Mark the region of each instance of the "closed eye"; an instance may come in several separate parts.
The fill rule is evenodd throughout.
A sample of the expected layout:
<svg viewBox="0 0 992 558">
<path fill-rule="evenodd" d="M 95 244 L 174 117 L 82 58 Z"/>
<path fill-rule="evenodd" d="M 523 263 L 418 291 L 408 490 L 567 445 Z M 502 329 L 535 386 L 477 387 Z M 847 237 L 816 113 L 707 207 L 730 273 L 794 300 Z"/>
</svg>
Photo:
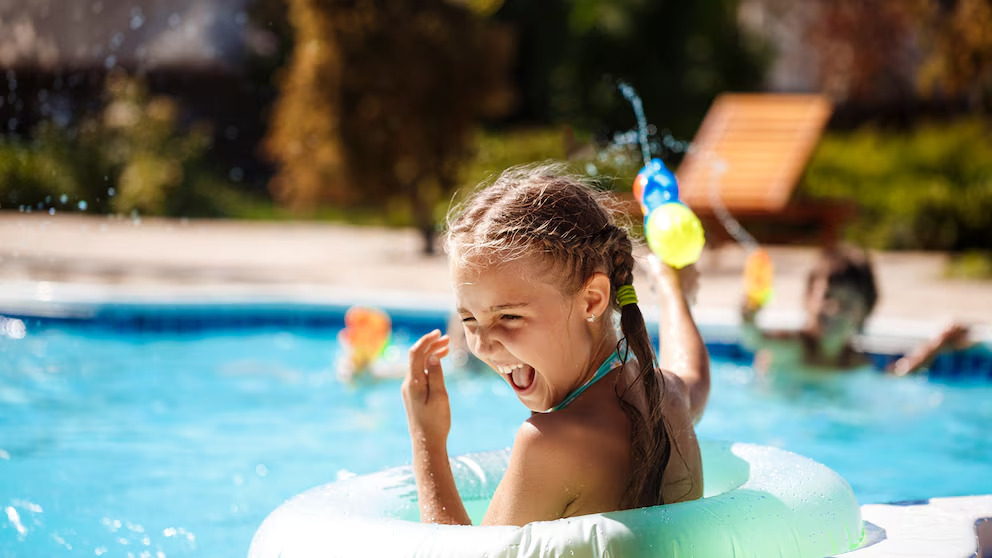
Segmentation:
<svg viewBox="0 0 992 558">
<path fill-rule="evenodd" d="M 508 320 L 517 320 L 522 319 L 522 317 L 518 315 L 503 314 L 502 316 L 501 314 L 501 319 Z"/>
<path fill-rule="evenodd" d="M 474 317 L 464 317 L 461 319 L 462 323 L 476 322 L 474 321 L 476 321 Z"/>
</svg>

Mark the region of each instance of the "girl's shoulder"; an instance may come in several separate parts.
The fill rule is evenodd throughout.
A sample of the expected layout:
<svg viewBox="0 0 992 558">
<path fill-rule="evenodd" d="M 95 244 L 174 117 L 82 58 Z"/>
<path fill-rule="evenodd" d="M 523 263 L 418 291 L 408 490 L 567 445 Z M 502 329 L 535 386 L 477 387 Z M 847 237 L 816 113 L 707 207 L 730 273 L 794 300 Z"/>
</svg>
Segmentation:
<svg viewBox="0 0 992 558">
<path fill-rule="evenodd" d="M 576 402 L 564 409 L 551 413 L 535 414 L 522 425 L 517 435 L 518 439 L 537 444 L 545 451 L 569 454 L 596 453 L 597 446 L 601 450 L 613 448 L 624 449 L 623 442 L 629 439 L 629 425 L 621 408 L 610 401 L 610 405 L 606 408 Z"/>
<path fill-rule="evenodd" d="M 601 382 L 586 392 L 591 397 L 578 399 L 566 408 L 550 413 L 535 414 L 522 425 L 517 435 L 518 441 L 530 442 L 536 451 L 551 457 L 567 458 L 569 462 L 584 463 L 590 466 L 616 467 L 618 462 L 627 459 L 630 445 L 630 426 L 623 409 L 619 406 L 612 384 Z"/>
<path fill-rule="evenodd" d="M 520 427 L 514 444 L 513 453 L 517 453 L 523 470 L 528 471 L 535 483 L 548 487 L 557 487 L 557 493 L 566 495 L 560 517 L 618 509 L 625 486 L 631 448 L 629 425 L 621 409 L 617 408 L 615 417 L 611 412 L 590 413 L 581 406 L 570 407 L 554 413 L 535 415 Z"/>
<path fill-rule="evenodd" d="M 617 509 L 621 498 L 629 448 L 612 452 L 593 428 L 581 428 L 572 414 L 559 412 L 534 415 L 519 427 L 510 456 L 510 461 L 487 513 L 487 524 L 522 524 L 536 520 L 545 520 Z M 608 443 L 614 445 L 624 440 L 618 439 Z"/>
</svg>

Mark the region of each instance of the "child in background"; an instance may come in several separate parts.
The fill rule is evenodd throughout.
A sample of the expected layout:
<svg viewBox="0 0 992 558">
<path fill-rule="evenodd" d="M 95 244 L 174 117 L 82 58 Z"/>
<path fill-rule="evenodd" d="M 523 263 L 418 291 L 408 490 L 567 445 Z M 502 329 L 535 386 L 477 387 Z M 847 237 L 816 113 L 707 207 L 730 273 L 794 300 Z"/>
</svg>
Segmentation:
<svg viewBox="0 0 992 558">
<path fill-rule="evenodd" d="M 458 308 L 470 351 L 501 375 L 532 414 L 517 432 L 506 470 L 483 521 L 484 525 L 512 525 L 700 498 L 703 487 L 700 453 L 693 426 L 703 413 L 709 390 L 709 359 L 683 294 L 678 272 L 660 265 L 657 276 L 663 302 L 662 369 L 658 367 L 632 285 L 634 262 L 629 234 L 615 223 L 606 197 L 552 165 L 508 170 L 490 186 L 476 193 L 449 224 L 447 247 Z M 436 331 L 422 337 L 411 349 L 409 374 L 402 388 L 413 448 L 413 464 L 423 522 L 471 524 L 452 477 L 446 445 L 452 418 L 439 359 L 448 353 L 450 339 Z"/>
<path fill-rule="evenodd" d="M 806 321 L 799 331 L 763 331 L 757 326 L 756 315 L 762 306 L 755 306 L 747 298 L 742 306 L 742 345 L 756 353 L 754 367 L 760 374 L 772 371 L 832 371 L 853 370 L 870 364 L 866 356 L 852 345 L 853 337 L 862 330 L 878 299 L 878 294 L 871 262 L 866 251 L 843 245 L 822 252 L 807 278 L 805 299 Z M 949 347 L 960 348 L 966 341 L 967 329 L 954 323 L 932 340 L 894 362 L 887 371 L 897 375 L 905 375 L 926 367 L 938 353 Z"/>
</svg>

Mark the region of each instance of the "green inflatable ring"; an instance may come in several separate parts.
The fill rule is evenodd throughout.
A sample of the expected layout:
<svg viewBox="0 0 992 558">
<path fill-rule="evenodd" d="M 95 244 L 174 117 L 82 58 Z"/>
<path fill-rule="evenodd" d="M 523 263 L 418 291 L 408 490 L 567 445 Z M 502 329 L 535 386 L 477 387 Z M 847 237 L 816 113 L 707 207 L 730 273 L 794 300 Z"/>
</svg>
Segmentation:
<svg viewBox="0 0 992 558">
<path fill-rule="evenodd" d="M 739 443 L 701 442 L 706 496 L 689 502 L 531 523 L 524 526 L 445 526 L 419 523 L 415 481 L 409 465 L 312 488 L 281 505 L 267 517 L 252 539 L 249 558 L 365 557 L 369 556 L 464 557 L 703 557 L 821 557 L 845 552 L 858 546 L 863 534 L 860 508 L 848 483 L 831 469 L 810 459 L 776 448 Z M 507 465 L 509 450 L 457 456 L 451 460 L 458 489 L 473 520 L 478 524 Z"/>
</svg>

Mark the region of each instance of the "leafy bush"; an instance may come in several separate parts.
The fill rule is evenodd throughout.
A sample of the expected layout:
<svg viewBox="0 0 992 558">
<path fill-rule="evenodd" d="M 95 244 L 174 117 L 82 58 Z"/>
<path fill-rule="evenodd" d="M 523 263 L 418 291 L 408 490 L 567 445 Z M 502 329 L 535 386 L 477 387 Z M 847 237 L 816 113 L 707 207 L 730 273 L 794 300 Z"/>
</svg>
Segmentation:
<svg viewBox="0 0 992 558">
<path fill-rule="evenodd" d="M 570 158 L 573 171 L 587 176 L 602 188 L 630 192 L 634 176 L 643 164 L 640 152 L 636 146 L 606 146 L 595 143 L 590 136 L 580 136 L 575 139 L 575 153 L 566 153 L 566 130 L 554 127 L 539 127 L 483 132 L 477 135 L 475 156 L 463 168 L 461 175 L 461 184 L 471 187 L 501 172 L 510 166 L 547 161 L 563 161 Z"/>
<path fill-rule="evenodd" d="M 966 279 L 988 279 L 992 278 L 992 251 L 982 250 L 970 250 L 963 253 L 954 255 L 948 263 L 944 271 L 944 275 L 949 278 Z"/>
<path fill-rule="evenodd" d="M 987 248 L 992 237 L 992 135 L 988 122 L 975 118 L 947 124 L 924 125 L 908 133 L 899 134 L 867 128 L 847 133 L 829 133 L 822 140 L 808 167 L 800 195 L 812 198 L 837 198 L 855 202 L 859 211 L 847 232 L 851 239 L 869 246 L 886 249 L 918 249 L 963 250 L 974 248 Z"/>
<path fill-rule="evenodd" d="M 244 195 L 236 192 L 206 168 L 205 156 L 210 146 L 210 130 L 201 124 L 184 131 L 178 124 L 179 107 L 170 98 L 150 96 L 142 82 L 122 73 L 112 73 L 107 77 L 104 106 L 94 113 L 80 115 L 76 123 L 64 127 L 51 122 L 41 122 L 30 141 L 0 140 L 0 207 L 27 210 L 75 210 L 181 216 L 221 216 L 249 205 Z"/>
</svg>

